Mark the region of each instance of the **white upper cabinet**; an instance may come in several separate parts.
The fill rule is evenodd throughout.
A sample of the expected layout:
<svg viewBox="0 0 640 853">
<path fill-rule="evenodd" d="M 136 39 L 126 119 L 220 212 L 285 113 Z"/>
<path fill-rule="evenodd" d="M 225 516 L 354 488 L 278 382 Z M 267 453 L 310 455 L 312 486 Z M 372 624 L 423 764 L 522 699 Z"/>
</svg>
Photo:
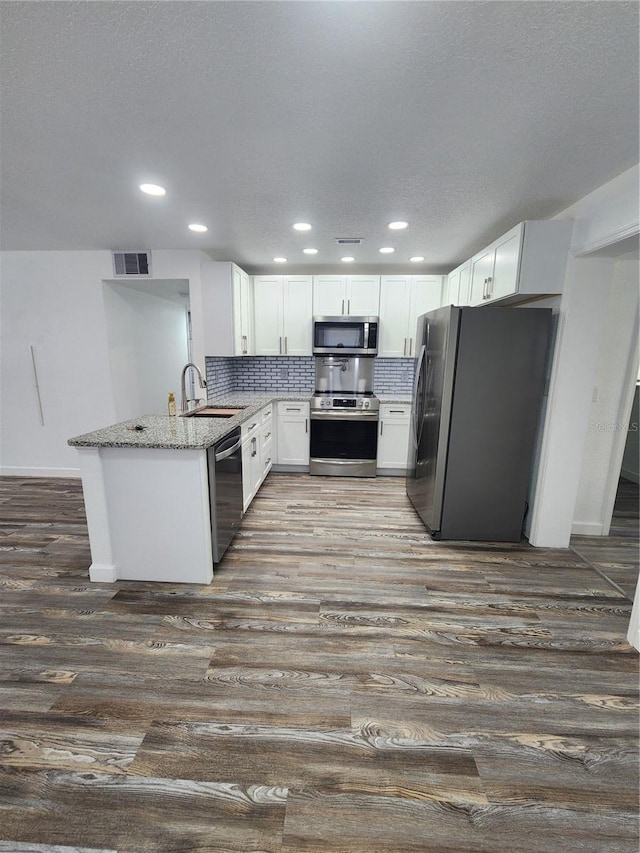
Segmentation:
<svg viewBox="0 0 640 853">
<path fill-rule="evenodd" d="M 531 297 L 562 293 L 565 269 L 573 224 L 572 220 L 524 221 L 501 237 L 471 259 L 471 287 L 470 304 L 475 306 L 490 303 L 508 304 L 525 300 Z"/>
<path fill-rule="evenodd" d="M 378 357 L 413 357 L 415 353 L 415 335 L 418 316 L 441 306 L 443 276 L 424 276 L 398 275 L 396 276 L 382 276 L 380 286 L 380 320 Z"/>
<path fill-rule="evenodd" d="M 380 276 L 354 275 L 350 276 L 334 275 L 319 275 L 313 277 L 313 314 L 324 316 L 338 316 L 342 315 L 361 316 L 378 316 L 380 308 Z"/>
<path fill-rule="evenodd" d="M 205 356 L 245 356 L 254 354 L 252 289 L 249 276 L 233 263 L 225 262 L 205 261 L 201 266 L 204 343 Z"/>
<path fill-rule="evenodd" d="M 311 355 L 312 313 L 312 278 L 308 276 L 288 276 L 269 275 L 255 276 L 253 281 L 255 320 L 255 354 L 263 356 L 283 355 L 302 356 Z"/>
<path fill-rule="evenodd" d="M 470 298 L 469 287 L 470 289 L 470 280 L 471 262 L 467 261 L 458 267 L 447 276 L 446 291 L 443 286 L 443 294 L 442 305 L 450 305 L 463 306 L 469 304 Z"/>
</svg>

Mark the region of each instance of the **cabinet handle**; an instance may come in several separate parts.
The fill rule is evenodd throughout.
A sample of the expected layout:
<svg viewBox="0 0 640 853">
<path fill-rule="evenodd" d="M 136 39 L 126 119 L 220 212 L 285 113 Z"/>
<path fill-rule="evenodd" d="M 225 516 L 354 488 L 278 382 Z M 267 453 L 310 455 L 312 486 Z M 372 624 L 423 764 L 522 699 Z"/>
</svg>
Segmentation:
<svg viewBox="0 0 640 853">
<path fill-rule="evenodd" d="M 305 419 L 305 433 L 308 433 L 308 419 Z"/>
<path fill-rule="evenodd" d="M 249 425 L 248 432 L 249 432 L 253 430 L 257 425 L 257 422 L 254 422 L 250 427 Z"/>
<path fill-rule="evenodd" d="M 344 314 L 345 312 L 344 309 L 344 305 L 345 301 L 343 298 L 342 301 L 341 314 L 345 315 Z"/>
<path fill-rule="evenodd" d="M 409 351 L 408 355 L 411 356 L 412 354 L 413 343 L 412 338 L 409 338 Z"/>
<path fill-rule="evenodd" d="M 285 411 L 286 410 L 288 412 L 296 412 L 300 413 L 301 412 L 301 408 L 299 407 L 286 407 Z"/>
<path fill-rule="evenodd" d="M 384 422 L 382 421 L 380 421 L 380 433 L 381 437 L 383 433 L 383 428 Z"/>
<path fill-rule="evenodd" d="M 286 335 L 284 338 L 284 354 L 288 354 L 288 339 Z"/>
<path fill-rule="evenodd" d="M 282 337 L 280 337 L 279 340 L 279 354 L 282 355 Z"/>
<path fill-rule="evenodd" d="M 269 432 L 265 434 L 265 440 L 269 438 L 271 436 L 271 432 Z"/>
<path fill-rule="evenodd" d="M 252 457 L 257 455 L 258 451 L 256 446 L 256 442 L 255 438 L 251 438 L 251 444 L 253 444 L 253 450 L 251 454 Z"/>
<path fill-rule="evenodd" d="M 389 410 L 389 413 L 404 414 L 405 414 L 405 411 L 403 410 Z"/>
<path fill-rule="evenodd" d="M 491 298 L 493 287 L 493 279 L 494 278 L 490 277 L 487 280 L 487 299 Z"/>
<path fill-rule="evenodd" d="M 347 314 L 350 314 L 350 299 L 348 299 L 347 302 Z"/>
<path fill-rule="evenodd" d="M 243 354 L 247 354 L 248 349 L 247 336 L 243 334 L 242 339 L 243 343 L 242 348 L 242 352 Z"/>
<path fill-rule="evenodd" d="M 407 354 L 407 339 L 405 336 L 404 343 L 403 352 L 403 356 L 406 356 Z"/>
</svg>

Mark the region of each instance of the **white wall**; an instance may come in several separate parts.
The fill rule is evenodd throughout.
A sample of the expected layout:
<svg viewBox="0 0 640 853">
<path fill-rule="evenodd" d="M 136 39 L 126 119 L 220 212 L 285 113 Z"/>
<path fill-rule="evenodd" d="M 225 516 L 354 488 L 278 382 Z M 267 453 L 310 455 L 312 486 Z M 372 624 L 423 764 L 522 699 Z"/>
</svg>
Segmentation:
<svg viewBox="0 0 640 853">
<path fill-rule="evenodd" d="M 612 508 L 609 492 L 609 482 L 614 466 L 613 476 L 617 487 L 620 462 L 627 433 L 629 399 L 631 392 L 630 373 L 635 379 L 637 358 L 638 314 L 638 257 L 634 255 L 627 259 L 614 261 L 613 267 L 593 391 L 579 485 L 572 528 L 572 534 L 595 535 L 608 535 Z"/>
<path fill-rule="evenodd" d="M 591 249 L 613 243 L 638 232 L 639 224 L 638 184 L 639 168 L 634 167 L 561 213 L 555 218 L 575 218 L 571 255 L 568 261 L 563 292 L 558 313 L 558 330 L 530 525 L 529 537 L 532 544 L 543 547 L 568 547 L 571 534 L 582 469 L 583 453 L 586 443 L 593 388 L 613 273 L 614 262 L 610 257 L 580 256 Z"/>
<path fill-rule="evenodd" d="M 78 453 L 66 443 L 69 437 L 103 427 L 118 420 L 115 409 L 102 281 L 113 277 L 111 255 L 109 251 L 67 252 L 0 252 L 0 473 L 29 476 L 79 476 Z M 191 302 L 194 314 L 201 299 L 200 270 L 201 251 L 152 251 L 154 279 L 188 279 Z M 35 347 L 44 420 L 41 426 L 29 349 L 30 344 Z M 204 367 L 204 355 L 201 329 L 194 328 L 194 359 Z"/>
<path fill-rule="evenodd" d="M 104 282 L 105 307 L 116 420 L 121 421 L 151 412 L 166 410 L 168 392 L 173 391 L 178 402 L 181 370 L 188 360 L 187 327 L 187 299 L 161 291 L 157 293 L 138 290 L 119 282 Z M 184 290 L 189 286 L 185 281 Z"/>
<path fill-rule="evenodd" d="M 630 428 L 626 439 L 621 471 L 621 475 L 633 482 L 640 483 L 640 436 L 638 429 L 640 422 L 640 385 L 636 385 L 634 395 L 630 420 Z"/>
<path fill-rule="evenodd" d="M 66 444 L 68 437 L 114 422 L 114 415 L 102 291 L 100 279 L 111 274 L 111 258 L 106 252 L 7 252 L 0 256 L 1 348 L 0 420 L 1 426 L 0 471 L 4 474 L 66 476 L 77 474 L 78 464 L 75 451 Z M 40 421 L 29 345 L 35 350 L 44 422 Z"/>
</svg>

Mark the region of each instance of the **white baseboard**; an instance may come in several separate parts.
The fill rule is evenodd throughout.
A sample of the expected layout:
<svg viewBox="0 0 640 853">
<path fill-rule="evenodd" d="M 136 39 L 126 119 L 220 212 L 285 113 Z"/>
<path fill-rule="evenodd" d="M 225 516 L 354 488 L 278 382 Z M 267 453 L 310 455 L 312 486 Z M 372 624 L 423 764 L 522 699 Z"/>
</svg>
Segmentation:
<svg viewBox="0 0 640 853">
<path fill-rule="evenodd" d="M 600 536 L 604 536 L 604 528 L 603 524 L 599 523 L 577 522 L 573 522 L 571 530 L 571 535 Z"/>
<path fill-rule="evenodd" d="M 620 473 L 621 477 L 637 484 L 640 484 L 640 478 L 638 472 L 635 472 L 628 469 L 622 468 Z"/>
<path fill-rule="evenodd" d="M 118 580 L 116 568 L 113 564 L 102 564 L 92 563 L 89 570 L 89 577 L 92 582 L 112 583 Z"/>
<path fill-rule="evenodd" d="M 4 466 L 0 468 L 0 476 L 34 477 L 69 478 L 80 478 L 81 473 L 79 468 L 41 468 L 29 467 L 25 468 L 9 466 Z"/>
</svg>

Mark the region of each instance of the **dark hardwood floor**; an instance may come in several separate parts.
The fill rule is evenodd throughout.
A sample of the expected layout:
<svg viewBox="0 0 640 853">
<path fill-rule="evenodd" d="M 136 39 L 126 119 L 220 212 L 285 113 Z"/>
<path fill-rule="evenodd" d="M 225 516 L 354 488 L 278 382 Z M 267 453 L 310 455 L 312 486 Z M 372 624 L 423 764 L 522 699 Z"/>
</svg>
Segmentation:
<svg viewBox="0 0 640 853">
<path fill-rule="evenodd" d="M 91 584 L 88 580 L 89 550 L 79 481 L 0 478 L 0 745 L 0 853 L 393 853 L 638 851 L 638 655 L 625 642 L 631 602 L 571 550 L 532 549 L 528 544 L 433 543 L 409 505 L 401 478 L 362 480 L 271 474 L 244 519 L 243 527 L 208 586 L 139 583 Z"/>
<path fill-rule="evenodd" d="M 639 539 L 640 517 L 640 490 L 639 485 L 620 477 L 610 531 L 608 537 L 596 536 L 571 536 L 571 548 L 606 578 L 631 601 L 633 600 L 640 570 L 640 543 Z"/>
</svg>

